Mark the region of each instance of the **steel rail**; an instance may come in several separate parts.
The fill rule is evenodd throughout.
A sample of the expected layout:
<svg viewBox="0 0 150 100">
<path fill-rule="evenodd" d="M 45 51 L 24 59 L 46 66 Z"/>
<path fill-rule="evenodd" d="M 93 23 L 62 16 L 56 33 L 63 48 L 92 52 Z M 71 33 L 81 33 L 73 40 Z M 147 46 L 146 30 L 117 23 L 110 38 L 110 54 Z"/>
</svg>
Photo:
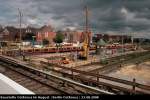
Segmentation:
<svg viewBox="0 0 150 100">
<path fill-rule="evenodd" d="M 104 94 L 108 94 L 112 95 L 113 93 L 106 91 L 98 89 L 97 88 L 82 84 L 83 83 L 76 82 L 72 80 L 65 78 L 55 75 L 45 72 L 41 70 L 36 69 L 28 66 L 28 65 L 23 64 L 20 62 L 10 57 L 0 55 L 0 60 L 6 63 L 20 67 L 24 69 L 28 69 L 27 70 L 32 72 L 32 71 L 37 73 L 40 74 L 46 75 L 46 77 L 52 77 L 66 82 L 72 84 L 76 85 L 89 90 L 99 93 Z"/>
<path fill-rule="evenodd" d="M 135 86 L 142 89 L 147 90 L 149 90 L 150 92 L 150 86 L 141 84 L 139 83 L 126 80 L 112 77 L 98 74 L 87 72 L 75 69 L 71 68 L 69 68 L 62 66 L 54 64 L 54 66 L 60 68 L 65 69 L 71 71 L 73 71 L 74 74 L 74 72 L 79 73 L 83 75 L 92 76 L 94 76 L 96 78 L 100 78 L 111 81 L 121 83 L 126 85 Z"/>
</svg>

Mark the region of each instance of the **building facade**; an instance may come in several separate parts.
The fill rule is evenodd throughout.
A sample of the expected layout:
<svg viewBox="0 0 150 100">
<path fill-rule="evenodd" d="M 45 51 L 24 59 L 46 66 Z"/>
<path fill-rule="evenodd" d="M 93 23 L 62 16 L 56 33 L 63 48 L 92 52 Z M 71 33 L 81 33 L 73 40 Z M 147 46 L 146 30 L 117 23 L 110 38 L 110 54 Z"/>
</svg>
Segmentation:
<svg viewBox="0 0 150 100">
<path fill-rule="evenodd" d="M 6 26 L 8 27 L 4 27 L 3 29 L 0 29 L 0 39 L 3 41 L 12 41 L 16 42 L 20 40 L 20 29 L 18 28 L 17 28 L 10 26 Z M 28 27 L 26 28 L 21 28 L 21 35 L 21 39 L 24 40 L 24 36 L 25 37 L 27 33 L 31 33 L 36 34 L 38 30 L 37 28 Z"/>
<path fill-rule="evenodd" d="M 125 35 L 116 35 L 102 34 L 95 34 L 93 38 L 94 42 L 96 42 L 101 39 L 102 39 L 107 42 L 111 43 L 114 42 L 112 43 L 117 42 L 121 43 L 124 42 L 131 42 L 131 36 Z"/>
<path fill-rule="evenodd" d="M 63 33 L 65 37 L 65 42 L 72 43 L 82 42 L 83 39 L 81 38 L 85 38 L 83 36 L 83 32 L 75 30 L 65 29 L 67 30 L 63 31 Z"/>
<path fill-rule="evenodd" d="M 53 29 L 49 24 L 48 26 L 46 25 L 42 27 L 41 27 L 38 32 L 37 31 L 36 38 L 37 42 L 42 42 L 43 39 L 47 39 L 51 44 L 53 43 L 53 39 L 54 39 L 56 35 L 56 31 L 55 33 Z"/>
</svg>

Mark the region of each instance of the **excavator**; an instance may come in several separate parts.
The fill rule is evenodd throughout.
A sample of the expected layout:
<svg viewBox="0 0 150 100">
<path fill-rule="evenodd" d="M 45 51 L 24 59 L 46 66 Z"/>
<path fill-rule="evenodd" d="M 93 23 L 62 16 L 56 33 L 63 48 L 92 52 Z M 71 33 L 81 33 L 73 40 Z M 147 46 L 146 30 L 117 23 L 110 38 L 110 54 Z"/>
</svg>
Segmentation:
<svg viewBox="0 0 150 100">
<path fill-rule="evenodd" d="M 69 64 L 69 60 L 70 61 L 66 56 L 64 56 L 60 59 L 63 59 L 61 60 L 63 64 Z"/>
</svg>

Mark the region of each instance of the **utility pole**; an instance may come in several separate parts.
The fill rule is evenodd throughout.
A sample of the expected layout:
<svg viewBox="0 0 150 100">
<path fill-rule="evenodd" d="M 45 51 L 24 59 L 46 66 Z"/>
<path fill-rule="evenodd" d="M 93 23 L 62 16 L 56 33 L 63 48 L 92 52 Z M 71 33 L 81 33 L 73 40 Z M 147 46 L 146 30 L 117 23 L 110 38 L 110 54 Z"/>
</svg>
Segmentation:
<svg viewBox="0 0 150 100">
<path fill-rule="evenodd" d="M 122 66 L 124 58 L 124 40 L 123 36 L 124 36 L 122 32 L 121 45 L 122 43 L 122 50 L 121 54 L 122 52 L 121 56 L 122 55 L 120 67 Z"/>
<path fill-rule="evenodd" d="M 21 25 L 22 21 L 22 13 L 20 9 L 18 7 L 19 17 L 19 24 L 20 32 L 19 39 L 21 44 L 22 40 L 22 32 L 21 27 L 22 29 L 22 23 Z"/>
<path fill-rule="evenodd" d="M 123 43 L 124 45 L 124 40 L 123 36 L 124 36 L 122 32 L 122 55 L 124 52 L 124 46 Z"/>
<path fill-rule="evenodd" d="M 23 27 L 21 27 L 22 23 L 21 25 L 22 21 L 22 13 L 20 9 L 18 7 L 19 17 L 19 25 L 20 31 L 19 40 L 20 44 L 19 47 L 19 51 L 20 55 L 23 55 L 21 51 L 21 47 L 22 39 L 22 32 L 21 28 Z M 23 56 L 23 58 L 24 58 L 24 57 Z"/>
</svg>

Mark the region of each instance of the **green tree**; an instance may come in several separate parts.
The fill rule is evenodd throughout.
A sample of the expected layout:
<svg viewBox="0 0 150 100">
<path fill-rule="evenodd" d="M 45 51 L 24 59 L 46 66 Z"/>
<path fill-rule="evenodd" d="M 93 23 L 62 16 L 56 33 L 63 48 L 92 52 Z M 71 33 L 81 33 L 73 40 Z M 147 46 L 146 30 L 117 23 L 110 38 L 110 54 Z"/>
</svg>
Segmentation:
<svg viewBox="0 0 150 100">
<path fill-rule="evenodd" d="M 57 44 L 59 44 L 63 42 L 64 36 L 61 31 L 58 31 L 54 39 L 54 42 Z"/>
<path fill-rule="evenodd" d="M 56 43 L 56 46 L 59 53 L 59 47 L 61 47 L 60 43 L 62 43 L 64 38 L 64 36 L 62 32 L 63 31 L 58 31 L 53 41 Z"/>
<path fill-rule="evenodd" d="M 43 44 L 44 45 L 48 45 L 49 43 L 50 42 L 46 39 L 44 39 L 42 40 Z"/>
<path fill-rule="evenodd" d="M 26 33 L 26 34 L 23 38 L 23 40 L 27 40 L 31 41 L 33 36 L 35 36 L 35 34 L 33 33 Z"/>
</svg>

